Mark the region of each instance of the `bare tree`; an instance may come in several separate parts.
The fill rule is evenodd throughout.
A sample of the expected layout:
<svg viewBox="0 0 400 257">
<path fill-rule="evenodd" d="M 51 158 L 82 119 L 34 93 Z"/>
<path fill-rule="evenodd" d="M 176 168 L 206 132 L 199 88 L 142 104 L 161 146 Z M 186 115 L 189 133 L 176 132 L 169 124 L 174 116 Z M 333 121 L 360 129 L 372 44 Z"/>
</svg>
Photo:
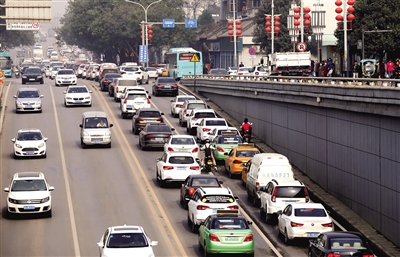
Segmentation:
<svg viewBox="0 0 400 257">
<path fill-rule="evenodd" d="M 214 4 L 218 5 L 219 1 L 217 0 L 185 0 L 183 6 L 186 16 L 195 19 L 197 19 L 198 14 L 199 14 L 210 5 L 214 5 Z"/>
</svg>

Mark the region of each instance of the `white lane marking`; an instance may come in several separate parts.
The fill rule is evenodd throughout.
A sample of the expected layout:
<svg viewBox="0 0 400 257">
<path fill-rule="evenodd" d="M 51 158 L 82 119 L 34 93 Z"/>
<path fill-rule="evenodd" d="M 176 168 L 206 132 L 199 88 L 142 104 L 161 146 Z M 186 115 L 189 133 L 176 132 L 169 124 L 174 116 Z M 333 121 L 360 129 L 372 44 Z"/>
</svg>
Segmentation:
<svg viewBox="0 0 400 257">
<path fill-rule="evenodd" d="M 278 257 L 283 257 L 283 256 L 267 237 L 264 234 L 258 226 L 253 222 L 253 225 L 252 225 L 262 238 L 268 245 L 271 249 L 277 256 Z M 242 207 L 239 212 L 244 215 L 247 220 L 252 220 L 249 216 L 244 210 Z M 172 126 L 171 122 L 167 119 L 165 117 L 165 119 L 170 126 L 172 127 Z M 151 103 L 155 106 L 154 107 L 160 110 L 153 102 Z M 181 134 L 176 130 L 175 130 L 176 134 Z M 213 173 L 211 172 L 209 173 L 213 175 Z"/>
<path fill-rule="evenodd" d="M 3 123 L 4 115 L 6 107 L 6 101 L 8 98 L 9 91 L 11 87 L 11 83 L 9 83 L 7 87 L 6 94 L 4 96 L 2 104 L 3 105 L 2 108 L 0 116 L 0 134 L 1 136 L 3 125 Z M 0 93 L 1 95 L 1 91 Z"/>
<path fill-rule="evenodd" d="M 65 184 L 67 201 L 68 208 L 72 233 L 73 244 L 74 246 L 75 257 L 79 257 L 80 255 L 80 249 L 78 239 L 76 224 L 73 207 L 72 202 L 71 190 L 70 188 L 68 172 L 66 165 L 65 155 L 64 153 L 60 127 L 57 112 L 55 100 L 51 84 L 50 86 L 50 90 L 52 101 L 55 118 L 56 123 L 57 135 L 59 143 L 60 153 L 62 166 L 63 176 Z"/>
</svg>

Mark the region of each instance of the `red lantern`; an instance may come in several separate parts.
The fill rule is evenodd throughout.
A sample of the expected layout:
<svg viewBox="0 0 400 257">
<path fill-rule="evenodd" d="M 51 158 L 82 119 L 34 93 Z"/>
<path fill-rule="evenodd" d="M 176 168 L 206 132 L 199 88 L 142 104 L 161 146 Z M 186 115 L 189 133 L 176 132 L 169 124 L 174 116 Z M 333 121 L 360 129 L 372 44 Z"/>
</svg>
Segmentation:
<svg viewBox="0 0 400 257">
<path fill-rule="evenodd" d="M 300 22 L 299 21 L 295 21 L 294 24 L 296 27 L 300 26 Z"/>
<path fill-rule="evenodd" d="M 233 35 L 233 31 L 228 31 L 228 35 L 232 36 Z"/>
<path fill-rule="evenodd" d="M 280 32 L 280 28 L 279 27 L 275 27 L 274 30 L 276 33 Z"/>
<path fill-rule="evenodd" d="M 311 25 L 311 22 L 309 20 L 305 20 L 304 23 L 305 26 L 307 27 Z"/>
<path fill-rule="evenodd" d="M 274 22 L 274 26 L 277 27 L 281 26 L 280 25 L 280 22 Z"/>
<path fill-rule="evenodd" d="M 280 17 L 279 16 L 275 16 L 274 19 L 275 21 L 279 21 L 280 19 Z"/>
<path fill-rule="evenodd" d="M 346 10 L 350 13 L 354 13 L 355 11 L 354 7 L 351 6 Z"/>
<path fill-rule="evenodd" d="M 355 18 L 356 17 L 352 14 L 350 14 L 347 16 L 347 20 L 350 21 L 350 29 L 352 29 L 352 22 Z"/>
<path fill-rule="evenodd" d="M 272 25 L 271 22 L 270 23 L 269 21 L 265 23 L 266 28 L 267 27 L 270 27 Z"/>
<path fill-rule="evenodd" d="M 265 28 L 265 32 L 268 33 L 272 32 L 271 31 L 271 29 L 272 28 L 269 27 Z"/>
<path fill-rule="evenodd" d="M 304 15 L 304 19 L 310 19 L 311 17 L 311 15 L 307 13 L 307 14 Z"/>
<path fill-rule="evenodd" d="M 342 1 L 341 0 L 337 0 L 335 3 L 336 6 L 341 6 L 342 5 Z"/>
<path fill-rule="evenodd" d="M 228 26 L 228 30 L 231 30 L 229 31 L 233 30 L 233 26 Z"/>
<path fill-rule="evenodd" d="M 276 38 L 278 38 L 278 34 L 280 31 L 280 30 L 279 26 L 281 25 L 279 21 L 280 21 L 280 17 L 278 16 L 274 16 L 274 22 L 275 20 L 274 25 L 274 31 L 276 34 Z"/>
<path fill-rule="evenodd" d="M 153 32 L 150 28 L 150 30 L 148 30 L 148 34 L 153 34 Z"/>
<path fill-rule="evenodd" d="M 236 20 L 236 25 L 240 25 L 241 23 L 241 21 L 240 20 Z"/>
<path fill-rule="evenodd" d="M 301 11 L 299 7 L 296 7 L 293 9 L 294 13 L 300 13 L 300 11 Z"/>
<path fill-rule="evenodd" d="M 232 20 L 228 20 L 228 25 L 233 25 L 233 21 Z"/>
<path fill-rule="evenodd" d="M 297 20 L 301 18 L 302 17 L 298 14 L 296 14 L 293 16 L 295 20 Z"/>
<path fill-rule="evenodd" d="M 271 21 L 271 16 L 266 16 L 265 19 L 267 21 Z"/>
<path fill-rule="evenodd" d="M 348 0 L 347 3 L 347 4 L 352 6 L 353 5 L 355 4 L 355 0 Z"/>
<path fill-rule="evenodd" d="M 153 38 L 153 35 L 148 35 L 148 38 L 151 39 Z"/>
<path fill-rule="evenodd" d="M 312 10 L 308 7 L 305 7 L 303 10 L 304 13 L 308 13 Z"/>
<path fill-rule="evenodd" d="M 237 30 L 241 30 L 242 29 L 241 25 L 237 25 L 236 28 Z"/>
<path fill-rule="evenodd" d="M 241 31 L 236 31 L 236 33 L 239 37 L 242 33 Z"/>
<path fill-rule="evenodd" d="M 148 29 L 151 30 L 153 29 L 153 26 L 152 25 L 148 25 Z"/>
<path fill-rule="evenodd" d="M 339 7 L 338 6 L 335 10 L 336 13 L 338 14 L 342 13 L 343 9 Z"/>
<path fill-rule="evenodd" d="M 343 16 L 341 15 L 337 15 L 336 18 L 337 21 L 343 21 Z"/>
</svg>

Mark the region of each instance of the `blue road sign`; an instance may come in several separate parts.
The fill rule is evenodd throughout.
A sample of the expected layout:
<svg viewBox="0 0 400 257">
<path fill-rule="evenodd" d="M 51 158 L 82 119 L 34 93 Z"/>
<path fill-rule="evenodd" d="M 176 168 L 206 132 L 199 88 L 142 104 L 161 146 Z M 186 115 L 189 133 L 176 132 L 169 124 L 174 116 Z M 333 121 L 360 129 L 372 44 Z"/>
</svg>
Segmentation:
<svg viewBox="0 0 400 257">
<path fill-rule="evenodd" d="M 144 45 L 140 45 L 139 50 L 139 62 L 143 63 L 148 62 L 148 46 Z"/>
<path fill-rule="evenodd" d="M 173 19 L 163 19 L 163 28 L 174 28 L 175 26 L 175 20 Z"/>
<path fill-rule="evenodd" d="M 197 19 L 185 19 L 185 28 L 197 28 Z"/>
</svg>

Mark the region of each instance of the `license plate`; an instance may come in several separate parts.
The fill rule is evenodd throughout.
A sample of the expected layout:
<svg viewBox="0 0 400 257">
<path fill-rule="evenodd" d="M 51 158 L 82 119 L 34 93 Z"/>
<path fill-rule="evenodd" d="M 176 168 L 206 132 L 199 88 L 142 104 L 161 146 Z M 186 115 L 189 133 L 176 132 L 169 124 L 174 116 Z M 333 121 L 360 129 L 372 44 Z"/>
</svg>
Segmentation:
<svg viewBox="0 0 400 257">
<path fill-rule="evenodd" d="M 150 120 L 146 121 L 149 123 L 155 122 L 156 121 Z"/>
<path fill-rule="evenodd" d="M 132 105 L 127 105 L 126 108 L 128 109 L 132 109 Z"/>
<path fill-rule="evenodd" d="M 70 83 L 70 81 L 68 80 L 64 80 L 63 83 Z"/>
<path fill-rule="evenodd" d="M 233 241 L 239 241 L 239 238 L 237 237 L 225 237 L 225 241 L 228 241 L 233 242 L 231 241 L 235 242 Z"/>
<path fill-rule="evenodd" d="M 24 206 L 23 209 L 26 210 L 34 210 L 35 208 L 35 206 Z"/>
<path fill-rule="evenodd" d="M 33 78 L 28 79 L 31 81 L 35 81 L 35 79 Z"/>
<path fill-rule="evenodd" d="M 82 103 L 82 101 L 81 100 L 77 100 L 74 102 L 78 103 Z"/>
<path fill-rule="evenodd" d="M 188 168 L 184 167 L 177 167 L 177 170 L 186 170 Z"/>
<path fill-rule="evenodd" d="M 30 105 L 28 105 L 24 108 L 34 108 Z"/>
<path fill-rule="evenodd" d="M 311 237 L 318 237 L 319 233 L 317 232 L 310 232 L 306 234 L 308 235 L 306 236 Z"/>
<path fill-rule="evenodd" d="M 168 88 L 168 89 L 172 87 L 170 86 L 164 86 L 164 88 Z"/>
<path fill-rule="evenodd" d="M 25 155 L 34 155 L 34 151 L 29 151 L 25 153 L 27 154 Z"/>
<path fill-rule="evenodd" d="M 208 166 L 209 165 L 212 165 L 213 164 L 212 161 L 207 161 Z"/>
<path fill-rule="evenodd" d="M 165 139 L 163 138 L 155 138 L 156 141 L 163 141 Z"/>
<path fill-rule="evenodd" d="M 101 140 L 95 140 L 91 142 L 94 144 L 100 144 L 101 142 Z"/>
</svg>

